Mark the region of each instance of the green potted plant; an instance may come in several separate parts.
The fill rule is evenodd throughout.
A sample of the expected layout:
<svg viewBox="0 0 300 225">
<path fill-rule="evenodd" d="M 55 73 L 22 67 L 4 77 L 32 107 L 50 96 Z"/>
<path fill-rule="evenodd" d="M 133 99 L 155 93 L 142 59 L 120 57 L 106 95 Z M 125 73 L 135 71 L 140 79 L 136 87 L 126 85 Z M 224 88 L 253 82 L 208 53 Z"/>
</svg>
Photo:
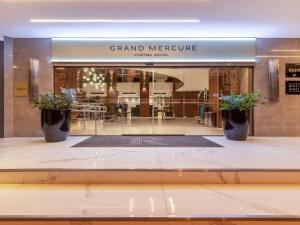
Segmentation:
<svg viewBox="0 0 300 225">
<path fill-rule="evenodd" d="M 221 104 L 220 105 L 220 109 L 222 113 L 223 127 L 225 135 L 229 140 L 244 141 L 247 139 L 249 131 L 250 117 L 250 110 L 255 107 L 259 104 L 264 104 L 264 99 L 260 92 L 255 92 L 250 94 L 246 94 L 246 93 L 239 95 L 232 93 L 228 96 L 224 96 L 220 97 Z"/>
<path fill-rule="evenodd" d="M 62 88 L 59 94 L 55 95 L 53 91 L 48 92 L 42 95 L 40 95 L 38 99 L 34 101 L 33 106 L 35 108 L 39 108 L 41 111 L 41 126 L 46 142 L 56 142 L 63 141 L 67 139 L 70 128 L 71 120 L 71 104 L 75 101 L 75 97 L 76 91 L 72 89 L 66 89 Z"/>
</svg>

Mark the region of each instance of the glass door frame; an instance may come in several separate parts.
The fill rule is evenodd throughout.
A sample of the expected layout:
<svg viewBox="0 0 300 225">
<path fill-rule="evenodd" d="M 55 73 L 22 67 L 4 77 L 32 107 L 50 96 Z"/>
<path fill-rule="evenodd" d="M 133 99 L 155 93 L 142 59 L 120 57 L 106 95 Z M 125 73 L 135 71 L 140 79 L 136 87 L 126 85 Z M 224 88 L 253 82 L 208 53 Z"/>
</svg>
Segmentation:
<svg viewBox="0 0 300 225">
<path fill-rule="evenodd" d="M 155 74 L 155 69 L 160 68 L 167 68 L 172 69 L 181 68 L 185 69 L 186 68 L 211 68 L 234 67 L 247 68 L 251 69 L 251 79 L 252 77 L 251 86 L 252 91 L 254 91 L 254 65 L 252 64 L 230 64 L 230 65 L 226 63 L 218 64 L 198 64 L 190 63 L 162 64 L 151 64 L 153 63 L 145 64 L 138 64 L 134 63 L 122 64 L 105 64 L 97 63 L 93 64 L 87 63 L 81 63 L 83 64 L 77 63 L 74 64 L 70 63 L 57 63 L 53 64 L 53 89 L 55 89 L 55 85 L 56 79 L 55 69 L 61 67 L 71 67 L 75 68 L 80 67 L 90 67 L 113 68 L 133 68 L 151 69 L 151 73 L 154 78 Z M 251 113 L 251 131 L 250 135 L 255 135 L 254 118 L 254 110 L 252 110 Z M 155 128 L 154 107 L 152 107 L 152 135 L 156 135 L 155 132 Z M 152 82 L 152 87 L 154 91 L 155 86 L 154 82 Z M 97 133 L 95 130 L 95 134 Z"/>
</svg>

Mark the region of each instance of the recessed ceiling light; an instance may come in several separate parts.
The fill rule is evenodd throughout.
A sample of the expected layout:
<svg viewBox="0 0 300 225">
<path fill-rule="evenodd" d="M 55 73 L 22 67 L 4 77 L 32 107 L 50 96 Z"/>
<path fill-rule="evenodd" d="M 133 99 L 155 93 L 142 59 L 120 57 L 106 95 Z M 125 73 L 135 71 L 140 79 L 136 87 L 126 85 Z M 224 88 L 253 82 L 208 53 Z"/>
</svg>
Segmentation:
<svg viewBox="0 0 300 225">
<path fill-rule="evenodd" d="M 256 56 L 256 58 L 300 58 L 300 55 L 258 55 L 260 56 Z"/>
<path fill-rule="evenodd" d="M 270 51 L 272 52 L 300 52 L 300 49 L 274 49 L 272 50 Z"/>
<path fill-rule="evenodd" d="M 116 38 L 112 37 L 111 38 L 103 37 L 93 37 L 95 38 L 84 37 L 80 38 L 76 37 L 66 37 L 68 38 L 63 37 L 59 37 L 57 38 L 52 38 L 53 41 L 224 41 L 228 42 L 233 41 L 241 41 L 252 42 L 256 41 L 256 38 L 207 38 L 187 37 L 181 37 L 177 38 L 169 37 L 141 37 L 137 38 L 125 37 L 120 37 Z"/>
<path fill-rule="evenodd" d="M 82 62 L 91 63 L 95 63 L 99 62 L 106 63 L 118 63 L 141 62 L 145 63 L 145 62 L 164 63 L 186 63 L 184 62 L 191 63 L 197 63 L 195 62 L 201 63 L 199 62 L 206 63 L 214 63 L 212 62 L 219 63 L 225 63 L 223 62 L 229 63 L 233 63 L 237 62 L 242 63 L 252 63 L 256 62 L 255 58 L 242 59 L 236 58 L 213 59 L 209 58 L 205 59 L 190 59 L 186 60 L 182 59 L 175 60 L 177 59 L 165 59 L 167 60 L 157 59 L 150 60 L 142 59 L 130 59 L 126 60 L 122 59 L 94 59 L 78 58 L 74 59 L 68 58 L 69 59 L 52 58 L 51 62 L 56 63 L 71 63 L 71 62 L 75 63 L 79 62 L 84 63 Z"/>
<path fill-rule="evenodd" d="M 198 19 L 30 19 L 31 24 L 32 23 L 198 23 L 201 21 Z"/>
<path fill-rule="evenodd" d="M 0 0 L 0 2 L 9 2 L 7 3 L 16 2 L 26 2 L 24 3 L 33 2 L 40 2 L 44 3 L 51 2 L 49 3 L 56 2 L 82 2 L 82 0 Z M 119 2 L 117 3 L 126 2 L 146 2 L 150 0 L 85 0 L 84 2 L 101 2 L 99 3 L 106 2 Z M 197 2 L 209 3 L 213 1 L 214 0 L 191 0 Z M 172 2 L 179 2 L 183 0 L 165 0 L 163 1 Z M 162 0 L 151 0 L 153 2 L 159 2 Z"/>
</svg>

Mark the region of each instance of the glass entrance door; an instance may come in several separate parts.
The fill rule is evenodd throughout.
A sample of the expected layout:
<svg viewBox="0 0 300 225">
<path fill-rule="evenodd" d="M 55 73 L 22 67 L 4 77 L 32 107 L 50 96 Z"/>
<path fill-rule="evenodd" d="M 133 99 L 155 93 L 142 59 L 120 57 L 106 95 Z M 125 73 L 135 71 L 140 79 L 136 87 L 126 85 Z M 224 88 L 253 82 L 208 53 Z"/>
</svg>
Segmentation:
<svg viewBox="0 0 300 225">
<path fill-rule="evenodd" d="M 151 84 L 152 88 L 150 92 L 151 97 L 153 104 L 153 134 L 158 135 L 184 135 L 184 123 L 183 125 L 185 107 L 184 104 L 184 74 L 182 69 L 162 68 L 157 68 L 153 70 L 153 75 L 151 80 Z"/>
<path fill-rule="evenodd" d="M 221 119 L 219 108 L 219 97 L 233 92 L 237 94 L 252 92 L 252 81 L 253 69 L 244 67 L 184 68 L 157 68 L 107 67 L 93 66 L 85 67 L 68 67 L 55 67 L 55 91 L 59 92 L 61 87 L 77 89 L 77 101 L 72 108 L 72 119 L 71 134 L 85 135 L 223 135 Z"/>
<path fill-rule="evenodd" d="M 118 86 L 118 99 L 117 104 L 119 113 L 122 112 L 123 116 L 121 115 L 123 123 L 122 130 L 122 135 L 153 135 L 153 127 L 152 110 L 150 96 L 149 94 L 151 90 L 150 81 L 152 74 L 152 69 L 136 68 L 122 68 L 122 78 L 118 79 L 117 88 Z"/>
<path fill-rule="evenodd" d="M 212 68 L 156 68 L 153 72 L 153 89 L 152 93 L 154 102 L 154 111 L 153 115 L 154 121 L 153 135 L 223 135 L 222 122 L 219 97 L 225 95 L 232 93 L 240 94 L 245 93 L 249 93 L 253 91 L 252 83 L 252 78 L 253 72 L 252 68 L 240 67 L 216 67 Z"/>
</svg>

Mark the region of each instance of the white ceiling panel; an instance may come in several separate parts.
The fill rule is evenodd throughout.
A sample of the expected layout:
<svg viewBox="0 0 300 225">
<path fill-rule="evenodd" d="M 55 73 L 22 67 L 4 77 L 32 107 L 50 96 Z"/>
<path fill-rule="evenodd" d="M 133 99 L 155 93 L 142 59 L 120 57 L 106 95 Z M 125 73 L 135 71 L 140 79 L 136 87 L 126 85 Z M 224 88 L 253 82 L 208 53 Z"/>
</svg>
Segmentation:
<svg viewBox="0 0 300 225">
<path fill-rule="evenodd" d="M 0 0 L 0 34 L 15 37 L 120 37 L 267 37 L 300 37 L 300 15 L 299 11 L 300 5 L 300 0 L 177 0 L 80 0 Z M 93 23 L 30 23 L 33 19 L 84 20 L 92 19 L 95 20 L 136 20 L 201 20 L 197 23 Z"/>
</svg>

